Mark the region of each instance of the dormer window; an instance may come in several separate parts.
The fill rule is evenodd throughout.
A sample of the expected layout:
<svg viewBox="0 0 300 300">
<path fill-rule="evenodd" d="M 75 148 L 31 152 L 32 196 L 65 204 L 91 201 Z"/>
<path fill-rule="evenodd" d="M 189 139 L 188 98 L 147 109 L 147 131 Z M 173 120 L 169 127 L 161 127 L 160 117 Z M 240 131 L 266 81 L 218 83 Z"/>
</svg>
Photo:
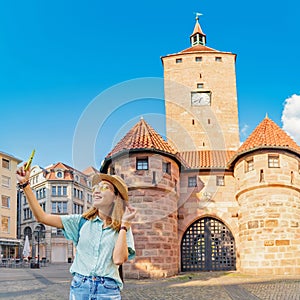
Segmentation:
<svg viewBox="0 0 300 300">
<path fill-rule="evenodd" d="M 63 172 L 61 171 L 57 171 L 56 173 L 56 177 L 59 178 L 63 178 Z"/>
</svg>

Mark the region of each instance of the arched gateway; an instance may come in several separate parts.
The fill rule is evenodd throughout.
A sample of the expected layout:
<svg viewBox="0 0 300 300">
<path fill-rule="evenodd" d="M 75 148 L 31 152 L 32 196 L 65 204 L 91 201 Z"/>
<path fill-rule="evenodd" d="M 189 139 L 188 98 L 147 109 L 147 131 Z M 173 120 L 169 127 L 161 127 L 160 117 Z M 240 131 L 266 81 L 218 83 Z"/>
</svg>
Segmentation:
<svg viewBox="0 0 300 300">
<path fill-rule="evenodd" d="M 181 271 L 185 272 L 190 271 L 209 271 L 232 270 L 236 270 L 236 263 L 235 242 L 232 234 L 225 224 L 218 220 L 213 218 L 206 217 L 198 220 L 189 227 L 184 234 L 181 245 Z"/>
</svg>

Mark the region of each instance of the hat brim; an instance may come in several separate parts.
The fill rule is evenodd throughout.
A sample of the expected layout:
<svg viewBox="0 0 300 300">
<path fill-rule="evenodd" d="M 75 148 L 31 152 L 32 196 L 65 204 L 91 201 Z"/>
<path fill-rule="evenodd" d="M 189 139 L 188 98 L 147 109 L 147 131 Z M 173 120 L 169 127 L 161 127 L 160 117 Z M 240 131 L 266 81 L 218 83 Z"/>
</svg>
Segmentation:
<svg viewBox="0 0 300 300">
<path fill-rule="evenodd" d="M 126 201 L 128 201 L 128 190 L 126 185 L 122 178 L 116 175 L 110 175 L 102 173 L 98 174 L 95 174 L 92 179 L 92 186 L 99 184 L 100 182 L 104 180 L 109 182 L 114 186 L 116 187 L 118 191 L 122 198 Z"/>
</svg>

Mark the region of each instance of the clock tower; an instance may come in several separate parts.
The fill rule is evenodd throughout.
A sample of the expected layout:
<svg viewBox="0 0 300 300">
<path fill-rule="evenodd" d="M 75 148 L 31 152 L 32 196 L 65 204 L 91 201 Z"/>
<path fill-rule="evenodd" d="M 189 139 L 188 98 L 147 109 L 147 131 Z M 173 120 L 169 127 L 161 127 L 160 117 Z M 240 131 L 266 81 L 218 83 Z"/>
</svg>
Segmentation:
<svg viewBox="0 0 300 300">
<path fill-rule="evenodd" d="M 206 37 L 201 28 L 199 22 L 199 14 L 197 14 L 194 30 L 190 37 L 191 47 L 177 53 L 161 57 L 164 69 L 164 83 L 166 118 L 166 130 L 168 142 L 181 152 L 186 151 L 213 150 L 236 150 L 239 146 L 239 133 L 237 99 L 235 65 L 236 55 L 230 52 L 222 52 L 206 46 Z"/>
</svg>

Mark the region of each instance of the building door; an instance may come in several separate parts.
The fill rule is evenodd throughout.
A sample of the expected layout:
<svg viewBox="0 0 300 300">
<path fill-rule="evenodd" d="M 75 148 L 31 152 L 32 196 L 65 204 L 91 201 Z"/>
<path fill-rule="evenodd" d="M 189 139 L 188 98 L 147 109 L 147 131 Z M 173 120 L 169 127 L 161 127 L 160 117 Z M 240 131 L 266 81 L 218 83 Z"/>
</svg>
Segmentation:
<svg viewBox="0 0 300 300">
<path fill-rule="evenodd" d="M 194 271 L 211 271 L 232 270 L 236 270 L 236 263 L 235 242 L 232 234 L 225 224 L 214 218 L 205 217 L 196 221 L 188 228 L 184 234 L 181 245 L 181 271 L 185 272 Z"/>
</svg>

